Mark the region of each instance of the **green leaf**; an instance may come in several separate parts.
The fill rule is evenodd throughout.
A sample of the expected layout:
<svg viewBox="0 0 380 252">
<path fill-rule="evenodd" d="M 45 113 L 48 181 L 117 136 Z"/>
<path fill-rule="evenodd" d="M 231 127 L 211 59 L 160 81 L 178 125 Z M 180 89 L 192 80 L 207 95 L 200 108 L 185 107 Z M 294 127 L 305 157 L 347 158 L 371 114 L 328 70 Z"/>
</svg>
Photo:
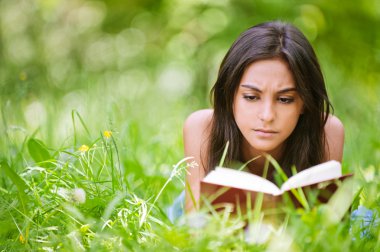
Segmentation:
<svg viewBox="0 0 380 252">
<path fill-rule="evenodd" d="M 362 193 L 364 193 L 364 187 L 362 186 L 357 192 L 354 197 L 354 198 L 351 208 L 353 210 L 357 209 L 359 206 L 360 205 L 364 205 L 365 201 L 365 198 L 363 202 L 361 202 L 362 200 Z"/>
<path fill-rule="evenodd" d="M 24 210 L 25 212 L 25 204 L 28 199 L 26 194 L 25 191 L 28 187 L 24 181 L 8 164 L 6 160 L 1 160 L 0 165 L 0 167 L 5 173 L 12 181 L 17 188 L 21 204 L 22 204 Z"/>
<path fill-rule="evenodd" d="M 336 224 L 341 221 L 344 216 L 348 211 L 356 197 L 356 193 L 353 190 L 355 184 L 355 180 L 353 178 L 349 178 L 344 180 L 337 190 L 329 200 L 326 206 L 326 221 L 328 221 L 328 224 Z"/>
<path fill-rule="evenodd" d="M 38 163 L 51 159 L 53 159 L 52 158 L 47 148 L 43 142 L 39 140 L 34 138 L 30 138 L 28 141 L 27 146 L 28 146 L 28 150 L 33 160 Z"/>
</svg>

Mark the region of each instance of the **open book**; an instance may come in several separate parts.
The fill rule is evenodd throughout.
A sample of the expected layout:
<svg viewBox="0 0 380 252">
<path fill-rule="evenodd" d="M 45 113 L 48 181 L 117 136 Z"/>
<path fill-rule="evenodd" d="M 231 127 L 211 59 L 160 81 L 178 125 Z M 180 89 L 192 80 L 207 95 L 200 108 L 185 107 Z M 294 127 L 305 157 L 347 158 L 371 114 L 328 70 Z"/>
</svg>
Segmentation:
<svg viewBox="0 0 380 252">
<path fill-rule="evenodd" d="M 272 182 L 262 177 L 246 172 L 227 168 L 219 167 L 209 173 L 201 182 L 201 194 L 208 196 L 217 193 L 217 190 L 221 188 L 231 188 L 227 191 L 222 193 L 217 197 L 216 202 L 235 202 L 238 196 L 242 201 L 242 192 L 250 192 L 253 199 L 256 192 L 261 192 L 274 198 L 292 189 L 301 188 L 316 185 L 322 182 L 331 181 L 338 179 L 343 179 L 349 175 L 342 176 L 341 165 L 338 161 L 329 161 L 304 170 L 296 174 L 291 177 L 279 187 Z M 334 191 L 336 190 L 336 186 L 334 187 L 329 187 Z M 212 199 L 213 203 L 216 201 Z"/>
</svg>

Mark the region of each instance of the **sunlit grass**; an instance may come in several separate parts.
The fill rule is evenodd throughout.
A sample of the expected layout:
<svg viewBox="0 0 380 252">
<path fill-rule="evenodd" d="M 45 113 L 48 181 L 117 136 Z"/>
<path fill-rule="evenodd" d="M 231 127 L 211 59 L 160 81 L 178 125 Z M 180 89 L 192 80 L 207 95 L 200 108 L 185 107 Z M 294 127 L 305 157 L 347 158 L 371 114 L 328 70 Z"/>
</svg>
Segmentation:
<svg viewBox="0 0 380 252">
<path fill-rule="evenodd" d="M 255 202 L 254 207 L 235 215 L 229 207 L 222 211 L 213 211 L 210 205 L 198 213 L 186 215 L 171 223 L 168 218 L 165 210 L 171 203 L 173 198 L 184 186 L 183 180 L 187 159 L 181 160 L 177 152 L 169 153 L 172 164 L 165 164 L 167 173 L 145 172 L 154 165 L 156 159 L 150 159 L 150 168 L 140 163 L 138 152 L 131 151 L 126 155 L 122 155 L 124 147 L 119 134 L 106 129 L 99 129 L 98 137 L 92 138 L 80 136 L 74 137 L 72 143 L 59 149 L 51 148 L 35 137 L 31 136 L 21 143 L 19 155 L 3 159 L 1 166 L 3 174 L 0 190 L 1 197 L 0 220 L 2 228 L 1 233 L 1 247 L 7 250 L 29 249 L 36 250 L 55 250 L 60 249 L 73 251 L 90 250 L 94 251 L 164 249 L 197 251 L 202 250 L 278 250 L 279 248 L 300 251 L 379 249 L 379 226 L 376 220 L 379 211 L 378 198 L 379 186 L 376 182 L 380 175 L 375 167 L 365 169 L 359 168 L 353 181 L 343 184 L 327 204 L 297 209 L 285 207 L 279 216 L 260 207 L 262 198 L 258 197 Z M 370 225 L 363 226 L 363 217 L 354 221 L 350 221 L 351 204 L 355 210 L 360 205 L 365 206 L 373 211 L 373 219 L 369 221 Z M 151 150 L 149 155 L 157 155 L 156 148 L 169 148 L 163 141 Z M 83 119 L 81 127 L 90 128 Z M 131 134 L 141 134 L 133 130 Z M 125 137 L 140 137 L 127 135 Z"/>
<path fill-rule="evenodd" d="M 214 211 L 210 205 L 201 210 L 199 214 L 185 215 L 171 224 L 165 211 L 184 188 L 185 166 L 176 166 L 183 158 L 181 134 L 182 123 L 191 110 L 185 100 L 159 101 L 150 94 L 143 98 L 115 103 L 105 104 L 109 98 L 87 105 L 82 114 L 77 110 L 67 111 L 66 120 L 61 121 L 62 117 L 55 109 L 48 110 L 46 117 L 50 119 L 38 127 L 30 126 L 28 121 L 17 119 L 14 114 L 23 114 L 23 106 L 15 108 L 2 107 L 2 125 L 5 137 L 1 144 L 1 156 L 4 160 L 1 166 L 0 185 L 0 227 L 0 248 L 7 250 L 64 250 L 68 251 L 87 250 L 99 251 L 120 250 L 183 250 L 196 251 L 233 250 L 238 251 L 255 250 L 259 251 L 285 249 L 300 251 L 344 250 L 357 251 L 379 249 L 379 225 L 376 220 L 379 212 L 379 165 L 353 144 L 351 126 L 346 128 L 347 135 L 345 153 L 359 152 L 364 156 L 362 160 L 348 154 L 343 162 L 346 172 L 355 172 L 355 183 L 342 186 L 334 200 L 325 205 L 303 202 L 304 208 L 300 210 L 285 206 L 273 212 L 260 207 L 260 202 L 250 202 L 253 207 L 234 215 L 228 207 L 222 212 Z M 369 220 L 366 215 L 350 221 L 350 215 L 359 205 L 371 210 L 373 214 Z M 87 99 L 95 101 L 101 90 L 90 90 Z M 58 98 L 55 105 L 50 105 L 53 99 L 48 97 L 43 107 L 63 105 Z M 365 132 L 364 138 L 374 142 L 373 130 Z M 368 105 L 368 110 L 373 112 L 374 108 Z M 60 128 L 52 127 L 60 124 Z M 361 163 L 372 165 L 357 165 Z M 365 127 L 372 127 L 371 123 Z"/>
<path fill-rule="evenodd" d="M 265 209 L 260 204 L 260 196 L 247 210 L 241 209 L 234 215 L 230 206 L 221 212 L 214 211 L 210 204 L 198 213 L 182 216 L 172 224 L 165 211 L 185 187 L 183 180 L 186 166 L 180 165 L 183 158 L 181 132 L 183 119 L 190 111 L 185 101 L 158 102 L 149 95 L 132 103 L 123 101 L 119 104 L 107 105 L 103 102 L 94 103 L 81 113 L 77 110 L 67 111 L 68 120 L 60 122 L 61 115 L 52 110 L 46 115 L 52 125 L 63 124 L 66 131 L 56 131 L 45 123 L 36 129 L 32 127 L 25 121 L 13 118 L 9 107 L 2 108 L 5 139 L 1 144 L 1 155 L 4 160 L 1 167 L 0 194 L 0 225 L 5 228 L 0 229 L 0 247 L 9 250 L 29 249 L 36 250 L 65 250 L 69 251 L 88 250 L 98 251 L 121 250 L 183 250 L 196 251 L 233 250 L 238 251 L 255 250 L 259 251 L 285 249 L 297 251 L 346 250 L 355 251 L 379 249 L 379 226 L 376 220 L 379 212 L 379 166 L 375 162 L 369 166 L 358 166 L 355 157 L 345 156 L 344 164 L 347 172 L 355 172 L 354 184 L 343 185 L 329 204 L 321 205 L 305 201 L 303 196 L 298 196 L 305 207 L 299 210 L 287 205 L 276 210 Z M 364 216 L 350 221 L 350 215 L 359 205 L 371 210 L 373 214 L 370 220 Z M 352 154 L 355 148 L 349 141 L 351 133 L 348 126 L 348 139 L 345 151 Z M 100 92 L 95 90 L 87 99 L 94 99 Z M 18 109 L 18 113 L 22 114 L 22 108 Z M 371 137 L 369 131 L 365 138 Z"/>
<path fill-rule="evenodd" d="M 0 4 L 1 29 L 0 106 L 0 250 L 9 251 L 152 251 L 375 251 L 380 250 L 379 214 L 380 210 L 380 144 L 378 134 L 380 104 L 376 52 L 365 53 L 354 48 L 376 49 L 377 41 L 372 39 L 375 16 L 369 17 L 370 7 L 355 3 L 336 9 L 330 2 L 312 1 L 307 5 L 290 2 L 259 1 L 251 7 L 256 11 L 253 17 L 249 5 L 227 1 L 169 1 L 159 8 L 153 8 L 143 1 L 137 1 L 121 10 L 118 1 L 24 1 L 2 0 Z M 168 218 L 166 210 L 185 187 L 183 182 L 186 166 L 183 162 L 182 124 L 189 112 L 208 106 L 207 94 L 217 75 L 217 68 L 232 41 L 242 30 L 256 23 L 279 17 L 273 13 L 298 24 L 310 37 L 319 57 L 336 115 L 344 122 L 346 134 L 343 165 L 344 173 L 355 172 L 354 180 L 342 185 L 330 202 L 321 205 L 312 200 L 306 201 L 300 192 L 295 192 L 305 208 L 296 209 L 287 205 L 271 211 L 262 207 L 259 196 L 249 209 L 240 209 L 236 215 L 232 213 L 232 205 L 218 212 L 209 203 L 197 213 L 182 216 L 173 223 Z M 368 17 L 359 22 L 369 30 L 357 29 L 335 10 Z M 313 24 L 315 14 L 327 23 L 322 30 Z M 113 13 L 123 11 L 123 18 L 112 24 Z M 357 32 L 361 33 L 348 41 L 345 36 Z M 350 220 L 351 212 L 359 208 L 355 219 Z M 334 28 L 328 23 L 334 19 Z"/>
</svg>

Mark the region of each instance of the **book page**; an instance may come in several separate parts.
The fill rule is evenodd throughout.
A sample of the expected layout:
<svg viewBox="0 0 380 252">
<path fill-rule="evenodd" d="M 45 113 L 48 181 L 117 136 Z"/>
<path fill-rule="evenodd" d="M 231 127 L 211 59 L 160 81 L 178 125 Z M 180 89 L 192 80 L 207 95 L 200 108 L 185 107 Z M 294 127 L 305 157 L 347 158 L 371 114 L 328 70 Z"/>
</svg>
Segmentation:
<svg viewBox="0 0 380 252">
<path fill-rule="evenodd" d="M 223 186 L 236 188 L 251 191 L 261 192 L 274 195 L 278 195 L 281 194 L 281 190 L 273 183 L 261 177 L 247 172 L 235 170 L 227 168 L 220 167 L 216 167 L 216 169 L 210 172 L 202 181 Z"/>
<path fill-rule="evenodd" d="M 341 165 L 340 163 L 334 160 L 332 160 L 327 162 L 311 167 L 302 171 L 291 177 L 282 185 L 281 190 L 283 192 L 287 191 L 294 188 L 301 187 L 314 184 L 325 181 L 338 178 L 342 176 Z"/>
</svg>

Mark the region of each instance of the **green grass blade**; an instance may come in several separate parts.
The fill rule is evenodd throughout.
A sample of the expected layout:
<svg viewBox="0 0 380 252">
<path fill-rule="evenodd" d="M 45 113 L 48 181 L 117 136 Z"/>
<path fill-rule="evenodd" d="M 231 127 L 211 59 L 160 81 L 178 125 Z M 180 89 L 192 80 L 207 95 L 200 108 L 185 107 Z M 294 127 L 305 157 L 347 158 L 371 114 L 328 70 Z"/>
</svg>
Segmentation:
<svg viewBox="0 0 380 252">
<path fill-rule="evenodd" d="M 310 210 L 310 207 L 302 190 L 302 188 L 297 188 L 299 189 L 294 189 L 290 190 L 291 192 L 300 203 L 306 210 Z M 288 178 L 287 176 L 276 160 L 271 156 L 270 155 L 266 155 L 266 157 L 273 166 L 277 172 L 280 176 L 283 181 L 284 182 L 288 180 Z M 292 171 L 295 173 L 296 173 L 296 171 Z M 293 166 L 292 169 L 294 169 Z"/>
<path fill-rule="evenodd" d="M 123 184 L 126 183 L 126 180 L 123 179 L 123 173 L 121 167 L 121 163 L 118 148 L 115 140 L 113 136 L 111 136 L 111 139 L 113 144 L 115 148 L 115 151 L 117 159 L 117 164 L 119 175 L 119 181 L 121 189 L 125 189 L 127 186 L 127 188 L 130 186 Z"/>
<path fill-rule="evenodd" d="M 304 208 L 308 211 L 310 210 L 310 207 L 307 200 L 305 195 L 302 189 L 303 188 L 297 188 L 297 191 L 292 190 L 293 195 L 294 195 Z M 290 168 L 292 169 L 292 173 L 293 175 L 297 174 L 296 168 L 297 167 L 293 166 Z"/>
<path fill-rule="evenodd" d="M 190 184 L 189 185 L 188 181 L 186 181 L 186 187 L 187 191 L 190 196 L 190 198 L 194 207 L 194 209 L 197 209 L 197 203 L 195 199 L 195 197 L 192 191 Z"/>
<path fill-rule="evenodd" d="M 246 162 L 240 167 L 237 169 L 240 171 L 244 169 L 249 163 L 261 157 L 261 155 L 260 155 L 258 156 L 257 156 L 251 159 Z"/>
<path fill-rule="evenodd" d="M 229 145 L 229 141 L 227 141 L 225 148 L 223 152 L 222 157 L 219 164 L 219 167 L 222 167 L 224 163 L 226 155 L 227 155 L 227 153 Z"/>
<path fill-rule="evenodd" d="M 264 198 L 264 193 L 260 192 L 258 192 L 255 200 L 255 203 L 253 211 L 253 220 L 254 222 L 258 222 L 260 220 L 261 212 L 262 207 Z"/>
<path fill-rule="evenodd" d="M 355 180 L 352 178 L 348 178 L 343 181 L 341 185 L 338 189 L 329 200 L 326 206 L 327 210 L 326 211 L 326 217 L 329 224 L 335 224 L 340 222 L 344 216 L 348 211 L 358 192 L 354 192 L 355 184 Z"/>
<path fill-rule="evenodd" d="M 75 119 L 75 115 L 77 116 L 86 132 L 89 138 L 91 138 L 91 136 L 90 132 L 87 127 L 83 119 L 77 110 L 72 110 L 71 117 L 72 115 L 72 120 L 74 132 L 74 144 L 75 148 L 77 145 L 76 132 Z"/>
<path fill-rule="evenodd" d="M 24 212 L 25 212 L 26 203 L 28 200 L 25 190 L 29 188 L 28 187 L 26 183 L 24 181 L 8 164 L 6 160 L 1 160 L 0 163 L 0 167 L 4 172 L 12 181 L 17 188 L 20 201 L 22 205 Z"/>
<path fill-rule="evenodd" d="M 40 163 L 47 160 L 52 159 L 52 158 L 45 144 L 40 140 L 34 138 L 30 138 L 27 142 L 27 146 L 29 153 L 34 161 L 37 163 Z"/>
<path fill-rule="evenodd" d="M 287 181 L 288 179 L 287 175 L 285 173 L 278 163 L 273 157 L 269 155 L 265 155 L 265 156 L 273 166 L 277 172 L 280 176 L 283 181 Z"/>
</svg>

